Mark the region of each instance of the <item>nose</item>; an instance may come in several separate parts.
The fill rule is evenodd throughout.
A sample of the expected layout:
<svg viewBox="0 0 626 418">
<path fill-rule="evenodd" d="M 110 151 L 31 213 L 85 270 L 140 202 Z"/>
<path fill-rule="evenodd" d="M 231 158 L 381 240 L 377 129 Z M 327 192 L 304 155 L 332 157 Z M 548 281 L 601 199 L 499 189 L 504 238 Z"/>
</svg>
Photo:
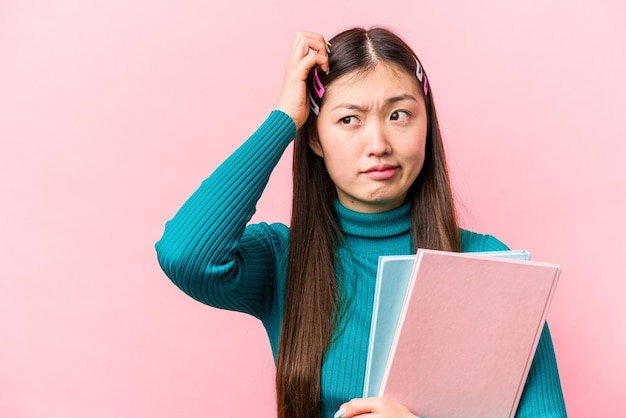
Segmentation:
<svg viewBox="0 0 626 418">
<path fill-rule="evenodd" d="M 370 126 L 370 131 L 368 137 L 368 143 L 367 154 L 370 156 L 381 156 L 390 154 L 391 150 L 390 144 L 388 140 L 388 136 L 383 125 L 375 123 Z"/>
</svg>

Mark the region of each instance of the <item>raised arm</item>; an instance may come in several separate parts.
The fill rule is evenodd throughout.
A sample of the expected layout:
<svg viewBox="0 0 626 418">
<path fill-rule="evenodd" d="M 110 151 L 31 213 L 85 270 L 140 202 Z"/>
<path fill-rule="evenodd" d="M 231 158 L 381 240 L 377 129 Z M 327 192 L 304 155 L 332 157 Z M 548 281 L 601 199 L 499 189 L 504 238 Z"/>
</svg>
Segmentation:
<svg viewBox="0 0 626 418">
<path fill-rule="evenodd" d="M 156 246 L 159 263 L 166 274 L 180 289 L 199 301 L 217 307 L 245 312 L 261 317 L 266 309 L 276 274 L 276 251 L 285 246 L 288 233 L 279 226 L 271 227 L 265 224 L 245 228 L 254 213 L 256 204 L 281 156 L 308 116 L 308 105 L 306 87 L 306 74 L 313 65 L 328 66 L 328 59 L 325 41 L 320 35 L 298 31 L 293 43 L 277 108 L 250 138 L 245 142 L 207 178 L 166 225 L 163 236 Z"/>
<path fill-rule="evenodd" d="M 262 315 L 268 295 L 270 280 L 274 277 L 271 228 L 267 225 L 252 228 L 258 232 L 243 238 L 246 225 L 254 214 L 256 204 L 264 189 L 271 173 L 286 148 L 295 135 L 295 128 L 291 119 L 283 112 L 274 111 L 255 133 L 204 181 L 166 225 L 162 238 L 156 245 L 158 260 L 165 273 L 178 287 L 192 297 L 204 303 L 221 308 L 248 312 L 258 317 Z"/>
</svg>

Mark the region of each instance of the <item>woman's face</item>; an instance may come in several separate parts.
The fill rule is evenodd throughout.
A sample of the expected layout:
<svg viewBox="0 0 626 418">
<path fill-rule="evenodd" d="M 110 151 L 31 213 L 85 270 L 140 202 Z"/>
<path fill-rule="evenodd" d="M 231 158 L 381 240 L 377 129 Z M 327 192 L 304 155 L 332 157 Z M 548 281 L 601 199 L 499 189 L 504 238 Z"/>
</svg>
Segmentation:
<svg viewBox="0 0 626 418">
<path fill-rule="evenodd" d="M 323 159 L 328 172 L 336 187 L 339 200 L 344 206 L 355 211 L 367 213 L 377 213 L 397 208 L 405 202 L 410 187 L 417 177 L 423 165 L 427 130 L 427 117 L 425 105 L 416 77 L 394 66 L 380 63 L 370 72 L 365 74 L 349 73 L 338 78 L 326 88 L 324 102 L 317 119 L 317 129 L 319 141 L 310 141 L 311 149 Z"/>
</svg>

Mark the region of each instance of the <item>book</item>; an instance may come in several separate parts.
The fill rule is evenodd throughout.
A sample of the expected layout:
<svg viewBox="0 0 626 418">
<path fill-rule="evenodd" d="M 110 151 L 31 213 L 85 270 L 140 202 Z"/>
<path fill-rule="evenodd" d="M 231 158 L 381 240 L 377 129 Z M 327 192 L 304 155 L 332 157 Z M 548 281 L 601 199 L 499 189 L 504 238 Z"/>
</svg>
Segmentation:
<svg viewBox="0 0 626 418">
<path fill-rule="evenodd" d="M 365 376 L 363 397 L 374 397 L 379 396 L 379 390 L 396 329 L 395 325 L 399 320 L 403 303 L 416 257 L 415 255 L 404 255 L 400 256 L 383 256 L 379 258 L 373 307 L 371 327 Z M 526 250 L 505 250 L 474 253 L 465 253 L 485 257 L 503 257 L 521 260 L 530 260 L 530 253 Z"/>
<path fill-rule="evenodd" d="M 386 397 L 404 404 L 413 412 L 430 418 L 481 417 L 513 417 L 528 373 L 560 272 L 560 267 L 556 264 L 525 261 L 530 255 L 526 252 L 490 254 L 480 253 L 457 253 L 419 249 L 416 255 L 381 259 L 376 294 L 364 395 Z"/>
</svg>

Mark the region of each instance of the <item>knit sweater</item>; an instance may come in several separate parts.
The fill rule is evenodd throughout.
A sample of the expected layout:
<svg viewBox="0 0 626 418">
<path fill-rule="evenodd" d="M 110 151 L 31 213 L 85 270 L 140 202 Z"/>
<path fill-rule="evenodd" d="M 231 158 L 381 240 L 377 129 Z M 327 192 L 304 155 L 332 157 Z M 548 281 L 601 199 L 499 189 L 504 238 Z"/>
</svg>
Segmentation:
<svg viewBox="0 0 626 418">
<path fill-rule="evenodd" d="M 219 308 L 248 313 L 258 318 L 266 329 L 275 359 L 277 355 L 283 312 L 287 258 L 289 247 L 289 228 L 283 224 L 248 224 L 273 169 L 296 134 L 295 125 L 287 114 L 274 110 L 260 128 L 207 178 L 167 224 L 162 239 L 155 245 L 160 265 L 169 278 L 182 290 L 200 302 Z M 341 289 L 345 312 L 337 334 L 326 354 L 322 368 L 322 418 L 331 417 L 343 402 L 362 396 L 378 256 L 410 254 L 413 250 L 410 235 L 409 203 L 391 211 L 374 214 L 365 214 L 348 210 L 337 201 L 335 205 L 340 227 L 346 239 L 339 245 L 338 252 L 341 263 Z M 542 334 L 516 416 L 520 418 L 535 417 L 566 417 L 565 410 L 551 337 L 546 325 Z M 462 252 L 508 249 L 504 244 L 492 236 L 461 230 Z"/>
</svg>

